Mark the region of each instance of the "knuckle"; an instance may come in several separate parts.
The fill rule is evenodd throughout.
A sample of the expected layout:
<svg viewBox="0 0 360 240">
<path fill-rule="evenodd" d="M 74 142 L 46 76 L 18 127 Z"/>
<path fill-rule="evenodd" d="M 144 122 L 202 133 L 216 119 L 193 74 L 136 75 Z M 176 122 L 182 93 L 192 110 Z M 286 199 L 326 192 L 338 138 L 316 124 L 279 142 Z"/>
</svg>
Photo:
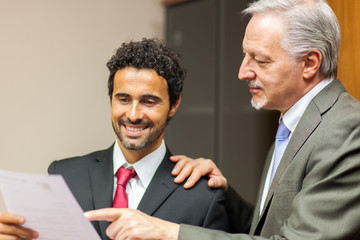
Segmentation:
<svg viewBox="0 0 360 240">
<path fill-rule="evenodd" d="M 14 225 L 8 225 L 7 228 L 10 233 L 13 233 L 18 232 L 18 227 Z"/>
<path fill-rule="evenodd" d="M 182 159 L 180 162 L 183 164 L 188 164 L 190 161 L 186 158 Z"/>
<path fill-rule="evenodd" d="M 201 175 L 202 171 L 200 170 L 202 169 L 196 168 L 195 167 L 192 173 L 193 177 L 197 177 L 197 176 Z"/>
<path fill-rule="evenodd" d="M 210 159 L 205 159 L 206 162 L 212 164 L 214 162 Z"/>
<path fill-rule="evenodd" d="M 0 223 L 0 233 L 5 233 L 6 227 L 4 224 Z"/>
<path fill-rule="evenodd" d="M 182 161 L 178 161 L 176 165 L 176 167 L 179 166 L 177 167 L 181 167 L 185 165 L 187 163 L 185 161 L 181 160 Z"/>
<path fill-rule="evenodd" d="M 7 234 L 14 234 L 18 232 L 18 228 L 14 225 L 4 224 L 0 223 L 0 233 Z"/>
<path fill-rule="evenodd" d="M 216 166 L 214 162 L 210 159 L 206 159 L 206 163 L 210 166 L 208 167 L 215 168 L 216 168 Z"/>
<path fill-rule="evenodd" d="M 189 162 L 184 165 L 184 170 L 188 170 L 193 168 L 193 165 Z"/>
</svg>

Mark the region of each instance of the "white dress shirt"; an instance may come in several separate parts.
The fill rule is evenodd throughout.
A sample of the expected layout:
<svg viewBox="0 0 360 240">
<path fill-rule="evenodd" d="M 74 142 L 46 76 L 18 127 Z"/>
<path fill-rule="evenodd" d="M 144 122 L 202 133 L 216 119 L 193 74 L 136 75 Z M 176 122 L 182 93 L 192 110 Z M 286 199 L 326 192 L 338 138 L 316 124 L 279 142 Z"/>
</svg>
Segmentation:
<svg viewBox="0 0 360 240">
<path fill-rule="evenodd" d="M 164 140 L 163 139 L 160 147 L 140 160 L 133 164 L 129 164 L 126 160 L 116 140 L 114 147 L 113 155 L 114 177 L 114 186 L 113 195 L 114 197 L 117 185 L 116 171 L 121 167 L 129 169 L 135 169 L 137 176 L 131 179 L 127 185 L 126 190 L 128 197 L 128 208 L 136 209 L 138 206 L 150 182 L 158 167 L 162 161 L 165 155 L 166 151 Z"/>
<path fill-rule="evenodd" d="M 282 119 L 286 127 L 290 130 L 289 142 L 295 129 L 306 109 L 308 105 L 315 96 L 333 80 L 331 79 L 324 79 L 314 87 L 299 100 L 282 116 L 280 116 L 279 123 L 281 119 Z M 260 208 L 259 215 L 263 211 L 264 203 L 270 187 L 270 176 L 272 171 L 274 158 L 274 152 L 272 158 L 267 174 L 262 195 Z"/>
</svg>

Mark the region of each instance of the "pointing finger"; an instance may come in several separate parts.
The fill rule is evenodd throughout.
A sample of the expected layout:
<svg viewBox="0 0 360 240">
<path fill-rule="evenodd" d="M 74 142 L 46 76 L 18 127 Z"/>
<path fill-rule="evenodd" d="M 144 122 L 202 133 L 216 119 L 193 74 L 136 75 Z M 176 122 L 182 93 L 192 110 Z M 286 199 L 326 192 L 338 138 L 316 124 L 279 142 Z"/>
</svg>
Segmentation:
<svg viewBox="0 0 360 240">
<path fill-rule="evenodd" d="M 93 210 L 85 212 L 84 215 L 89 221 L 107 221 L 112 222 L 121 217 L 122 213 L 122 209 L 106 208 L 105 209 Z"/>
</svg>

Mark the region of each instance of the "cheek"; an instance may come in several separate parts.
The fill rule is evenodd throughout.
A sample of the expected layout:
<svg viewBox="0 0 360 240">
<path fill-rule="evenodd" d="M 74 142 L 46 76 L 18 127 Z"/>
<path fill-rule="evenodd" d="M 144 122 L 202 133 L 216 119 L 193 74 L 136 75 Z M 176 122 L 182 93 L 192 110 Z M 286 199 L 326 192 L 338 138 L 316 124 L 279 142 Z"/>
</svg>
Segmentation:
<svg viewBox="0 0 360 240">
<path fill-rule="evenodd" d="M 121 117 L 122 117 L 124 113 L 124 109 L 123 109 L 120 107 L 116 106 L 112 106 L 111 112 L 111 116 L 113 120 L 117 120 Z"/>
<path fill-rule="evenodd" d="M 169 112 L 169 109 L 166 109 L 163 108 L 159 109 L 155 109 L 151 111 L 145 113 L 145 116 L 149 119 L 155 123 L 162 123 L 167 120 Z"/>
<path fill-rule="evenodd" d="M 113 125 L 116 126 L 118 125 L 118 117 L 116 115 L 112 114 L 111 116 L 111 120 Z"/>
<path fill-rule="evenodd" d="M 273 70 L 272 73 L 276 73 L 277 74 L 273 74 L 269 73 L 266 77 L 266 81 L 267 80 L 264 84 L 273 91 L 279 91 L 279 89 L 282 89 L 287 88 L 288 85 L 292 84 L 292 80 L 295 76 L 294 77 L 295 72 L 294 69 L 284 71 L 285 66 L 284 68 L 280 69 Z"/>
<path fill-rule="evenodd" d="M 279 81 L 279 76 L 272 75 L 268 75 L 264 80 L 260 82 L 264 90 L 261 96 L 266 98 L 268 101 L 272 101 L 272 99 L 277 98 L 277 97 L 281 91 L 282 92 L 284 88 L 285 87 L 283 82 L 281 81 Z"/>
<path fill-rule="evenodd" d="M 111 115 L 112 119 L 113 119 L 117 116 L 117 112 L 115 108 L 113 107 L 112 106 Z"/>
</svg>

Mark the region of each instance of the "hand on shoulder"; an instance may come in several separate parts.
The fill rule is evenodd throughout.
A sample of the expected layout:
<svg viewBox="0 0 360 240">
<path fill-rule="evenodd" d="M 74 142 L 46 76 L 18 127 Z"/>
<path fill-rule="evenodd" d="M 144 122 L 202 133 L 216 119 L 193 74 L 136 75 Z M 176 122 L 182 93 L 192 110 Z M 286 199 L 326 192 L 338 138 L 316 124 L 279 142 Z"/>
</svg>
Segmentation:
<svg viewBox="0 0 360 240">
<path fill-rule="evenodd" d="M 194 186 L 199 179 L 204 176 L 209 177 L 208 186 L 214 188 L 224 188 L 226 191 L 228 187 L 227 179 L 223 176 L 221 172 L 216 165 L 211 159 L 206 159 L 202 158 L 194 159 L 188 157 L 184 155 L 178 155 L 170 157 L 170 161 L 177 162 L 172 172 L 172 174 L 177 177 L 173 180 L 177 183 L 182 183 L 187 178 L 188 178 L 185 184 L 184 183 L 184 188 L 188 189 Z"/>
</svg>

